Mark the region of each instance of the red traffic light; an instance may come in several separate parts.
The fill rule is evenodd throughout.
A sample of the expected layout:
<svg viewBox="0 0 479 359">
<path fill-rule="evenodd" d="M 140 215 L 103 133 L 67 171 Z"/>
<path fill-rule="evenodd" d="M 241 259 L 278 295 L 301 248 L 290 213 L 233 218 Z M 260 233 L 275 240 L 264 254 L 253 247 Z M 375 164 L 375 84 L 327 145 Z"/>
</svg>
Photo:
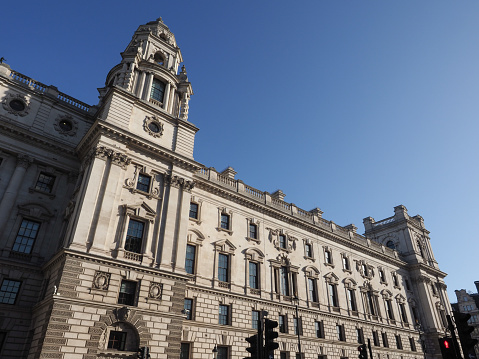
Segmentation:
<svg viewBox="0 0 479 359">
<path fill-rule="evenodd" d="M 443 345 L 444 343 L 444 348 L 446 349 L 450 349 L 449 341 L 448 340 L 444 340 Z"/>
</svg>

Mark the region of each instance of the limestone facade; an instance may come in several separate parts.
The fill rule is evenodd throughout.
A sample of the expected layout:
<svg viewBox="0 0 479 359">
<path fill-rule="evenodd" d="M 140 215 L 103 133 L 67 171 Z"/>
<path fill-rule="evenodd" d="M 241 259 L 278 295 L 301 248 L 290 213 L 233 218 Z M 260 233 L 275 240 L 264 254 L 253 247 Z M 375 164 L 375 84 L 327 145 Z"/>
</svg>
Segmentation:
<svg viewBox="0 0 479 359">
<path fill-rule="evenodd" d="M 473 293 L 464 289 L 456 290 L 455 291 L 457 302 L 452 304 L 452 308 L 456 311 L 462 313 L 467 313 L 471 315 L 471 317 L 468 321 L 470 325 L 474 327 L 474 331 L 471 333 L 471 337 L 479 340 L 479 281 L 475 281 L 474 283 L 476 287 L 476 293 Z M 479 345 L 476 345 L 475 348 L 476 356 L 479 355 Z"/>
<path fill-rule="evenodd" d="M 255 333 L 256 317 L 266 310 L 270 319 L 281 321 L 277 358 L 293 359 L 298 351 L 298 331 L 304 359 L 356 357 L 358 343 L 370 340 L 375 358 L 440 358 L 437 338 L 445 333 L 445 315 L 450 312 L 443 274 L 434 258 L 427 229 L 421 216 L 409 216 L 404 206 L 394 207 L 394 216 L 377 222 L 371 217 L 364 219 L 365 235 L 358 234 L 355 225 L 340 226 L 323 218 L 319 207 L 308 212 L 286 201 L 283 191 L 263 192 L 240 181 L 232 167 L 220 172 L 196 162 L 193 157 L 194 139 L 198 128 L 188 121 L 189 98 L 193 93 L 175 37 L 161 19 L 140 26 L 122 54 L 122 61 L 109 72 L 97 106 L 90 106 L 11 69 L 7 64 L 0 64 L 0 231 L 1 235 L 0 264 L 0 355 L 15 358 L 134 358 L 139 346 L 149 346 L 151 358 L 212 358 L 215 347 L 218 359 L 233 359 L 247 357 L 245 338 Z"/>
</svg>

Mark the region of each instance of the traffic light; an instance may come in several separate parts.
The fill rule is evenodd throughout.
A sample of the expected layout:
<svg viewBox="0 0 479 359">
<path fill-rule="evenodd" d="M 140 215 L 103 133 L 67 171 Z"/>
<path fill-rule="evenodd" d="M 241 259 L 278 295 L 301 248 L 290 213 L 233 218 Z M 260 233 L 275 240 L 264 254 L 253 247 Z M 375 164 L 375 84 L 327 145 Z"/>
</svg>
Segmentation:
<svg viewBox="0 0 479 359">
<path fill-rule="evenodd" d="M 265 318 L 264 324 L 265 340 L 265 358 L 270 359 L 272 359 L 274 350 L 279 349 L 279 344 L 274 340 L 279 337 L 278 336 L 278 332 L 274 331 L 274 327 L 275 329 L 278 325 L 278 323 L 279 322 L 268 319 Z"/>
<path fill-rule="evenodd" d="M 443 359 L 457 359 L 456 356 L 454 348 L 453 339 L 448 337 L 438 338 Z"/>
<path fill-rule="evenodd" d="M 243 359 L 261 359 L 260 354 L 260 352 L 261 344 L 259 340 L 259 335 L 256 334 L 252 336 L 245 339 L 251 345 L 245 350 L 247 351 L 252 355 Z"/>
<path fill-rule="evenodd" d="M 358 356 L 359 359 L 368 359 L 367 349 L 366 344 L 361 344 L 363 345 L 358 346 L 359 355 Z"/>
<path fill-rule="evenodd" d="M 143 347 L 141 347 L 138 349 L 137 356 L 138 359 L 149 359 L 150 357 L 149 351 L 149 347 L 145 346 Z"/>
<path fill-rule="evenodd" d="M 462 313 L 454 311 L 453 313 L 455 321 L 456 326 L 463 351 L 464 358 L 467 358 L 471 354 L 475 355 L 474 347 L 478 342 L 478 340 L 471 338 L 471 334 L 474 330 L 474 327 L 469 325 L 468 321 L 471 317 L 471 315 L 467 313 Z"/>
</svg>

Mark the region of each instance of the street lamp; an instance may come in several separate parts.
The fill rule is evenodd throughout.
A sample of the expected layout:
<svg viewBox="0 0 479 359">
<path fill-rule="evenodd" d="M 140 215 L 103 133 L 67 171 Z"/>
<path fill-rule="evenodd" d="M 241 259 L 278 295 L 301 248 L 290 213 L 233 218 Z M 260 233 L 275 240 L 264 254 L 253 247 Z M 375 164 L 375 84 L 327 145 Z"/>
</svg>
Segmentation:
<svg viewBox="0 0 479 359">
<path fill-rule="evenodd" d="M 300 330 L 299 326 L 300 324 L 299 317 L 298 306 L 300 301 L 296 293 L 294 297 L 293 298 L 294 303 L 295 301 L 296 319 L 296 326 L 298 345 L 298 354 L 296 359 L 301 359 L 302 354 L 301 347 Z"/>
</svg>

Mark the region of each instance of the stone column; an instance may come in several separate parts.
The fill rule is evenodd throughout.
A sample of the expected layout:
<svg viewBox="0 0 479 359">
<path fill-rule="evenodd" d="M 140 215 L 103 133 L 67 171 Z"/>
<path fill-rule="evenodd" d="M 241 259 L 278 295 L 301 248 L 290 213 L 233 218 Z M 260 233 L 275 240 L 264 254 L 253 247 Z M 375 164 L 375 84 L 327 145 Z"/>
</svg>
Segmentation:
<svg viewBox="0 0 479 359">
<path fill-rule="evenodd" d="M 71 231 L 69 242 L 71 247 L 83 250 L 86 246 L 92 224 L 96 206 L 97 206 L 100 189 L 103 182 L 108 158 L 113 151 L 102 146 L 94 149 L 91 154 L 89 169 L 83 179 L 84 187 L 78 196 L 80 202 L 78 203 L 75 215 L 73 227 Z"/>
<path fill-rule="evenodd" d="M 189 210 L 191 199 L 191 191 L 194 186 L 194 182 L 190 181 L 186 181 L 183 185 L 183 189 L 181 193 L 180 206 L 178 210 L 179 214 L 180 214 L 178 223 L 177 234 L 175 240 L 175 244 L 174 251 L 172 255 L 172 261 L 175 271 L 185 273 L 185 268 L 184 270 L 186 253 L 187 235 L 189 219 Z"/>
<path fill-rule="evenodd" d="M 145 82 L 146 84 L 143 88 L 143 93 L 141 97 L 143 100 L 148 101 L 154 77 L 155 76 L 151 73 L 147 73 Z"/>
<path fill-rule="evenodd" d="M 2 199 L 0 203 L 0 233 L 3 233 L 4 228 L 10 216 L 12 209 L 15 204 L 19 189 L 20 185 L 23 183 L 23 179 L 27 169 L 33 161 L 33 159 L 27 155 L 20 154 L 17 158 L 17 165 L 11 177 L 5 192 Z"/>
<path fill-rule="evenodd" d="M 168 109 L 169 100 L 170 88 L 171 87 L 170 83 L 167 83 L 166 86 L 164 95 L 163 108 L 164 109 L 167 111 Z"/>
<path fill-rule="evenodd" d="M 143 71 L 142 70 L 138 76 L 137 86 L 136 91 L 136 95 L 141 98 L 142 98 L 142 90 L 143 92 L 145 81 L 146 75 L 147 74 Z"/>
</svg>

